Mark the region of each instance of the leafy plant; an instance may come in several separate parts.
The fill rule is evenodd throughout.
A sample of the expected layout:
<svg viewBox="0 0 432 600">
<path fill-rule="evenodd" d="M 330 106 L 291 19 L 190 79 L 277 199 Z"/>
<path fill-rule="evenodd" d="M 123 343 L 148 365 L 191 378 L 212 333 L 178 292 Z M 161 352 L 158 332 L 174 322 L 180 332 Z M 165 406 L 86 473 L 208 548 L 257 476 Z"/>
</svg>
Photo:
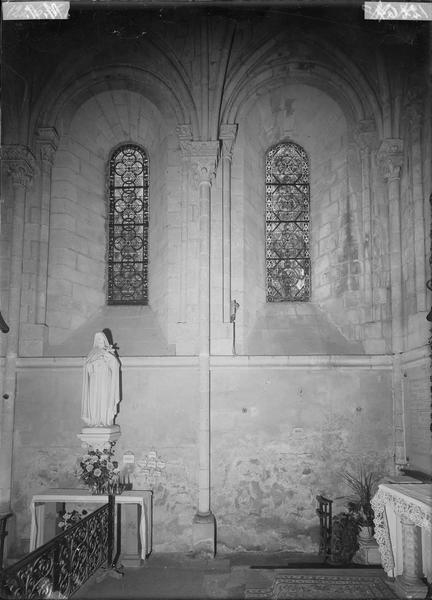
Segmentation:
<svg viewBox="0 0 432 600">
<path fill-rule="evenodd" d="M 345 565 L 350 563 L 359 546 L 358 537 L 361 525 L 359 517 L 350 512 L 343 512 L 334 516 L 332 520 L 331 550 L 330 559 L 332 563 L 341 564 Z"/>
<path fill-rule="evenodd" d="M 357 475 L 347 472 L 341 473 L 346 484 L 350 487 L 354 494 L 347 497 L 348 511 L 359 516 L 361 525 L 373 528 L 374 512 L 371 505 L 371 500 L 375 493 L 381 477 L 377 472 L 369 471 L 363 466 L 361 466 Z"/>
</svg>

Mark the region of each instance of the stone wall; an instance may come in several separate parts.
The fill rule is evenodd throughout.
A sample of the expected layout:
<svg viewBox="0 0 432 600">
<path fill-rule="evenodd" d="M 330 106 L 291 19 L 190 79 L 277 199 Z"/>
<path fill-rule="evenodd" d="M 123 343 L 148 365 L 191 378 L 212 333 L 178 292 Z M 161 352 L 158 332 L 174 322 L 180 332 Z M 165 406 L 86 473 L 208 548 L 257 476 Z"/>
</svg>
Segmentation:
<svg viewBox="0 0 432 600">
<path fill-rule="evenodd" d="M 58 24 L 66 30 L 43 44 L 23 23 L 9 36 L 7 82 L 12 84 L 16 98 L 23 95 L 12 69 L 32 83 L 33 102 L 22 102 L 23 118 L 11 108 L 4 137 L 12 144 L 27 144 L 37 160 L 32 187 L 25 191 L 25 232 L 20 247 L 21 216 L 14 225 L 14 197 L 24 208 L 24 196 L 3 182 L 0 301 L 21 324 L 1 345 L 8 398 L 2 409 L 15 448 L 7 447 L 2 462 L 14 471 L 12 502 L 20 541 L 28 538 L 28 504 L 32 494 L 49 486 L 74 485 L 73 467 L 80 450 L 76 434 L 80 431 L 81 359 L 89 350 L 94 331 L 110 326 L 124 362 L 124 398 L 118 419 L 123 435 L 117 452 L 134 451 L 138 462 L 133 477 L 135 488 L 148 485 L 139 463 L 154 446 L 167 463 L 165 476 L 155 489 L 154 550 L 190 550 L 192 545 L 192 524 L 199 498 L 199 434 L 207 434 L 205 407 L 211 406 L 211 505 L 218 522 L 219 549 L 316 550 L 315 494 L 342 495 L 338 471 L 355 466 L 360 457 L 389 472 L 408 455 L 416 465 L 426 466 L 431 440 L 426 430 L 428 371 L 426 314 L 431 302 L 423 287 L 428 276 L 429 193 L 431 186 L 431 117 L 419 121 L 404 100 L 398 61 L 386 61 L 382 40 L 334 19 L 323 34 L 321 21 L 279 12 L 204 16 L 195 12 L 177 21 L 155 11 L 144 21 L 113 23 L 102 17 L 98 29 L 76 15 L 80 27 Z M 265 225 L 264 156 L 269 146 L 288 139 L 301 144 L 311 160 L 312 302 L 271 305 L 265 303 Z M 124 141 L 141 144 L 150 154 L 150 303 L 149 307 L 106 307 L 106 266 L 107 164 L 111 151 Z M 207 302 L 200 303 L 200 278 L 208 263 L 199 232 L 208 228 L 190 154 L 186 150 L 187 142 L 207 148 L 223 141 L 223 126 L 238 128 L 232 159 L 230 228 L 224 229 L 222 159 L 211 185 L 210 260 L 210 323 Z M 227 274 L 223 252 L 229 252 L 231 297 L 241 304 L 236 320 L 237 356 L 231 356 L 233 327 L 222 310 Z M 384 173 L 379 147 L 403 149 L 400 189 L 398 165 Z M 197 383 L 210 381 L 206 371 L 199 372 L 199 351 L 206 366 L 207 331 L 210 338 L 211 391 Z M 14 297 L 10 292 L 9 270 L 14 242 L 23 273 L 14 272 Z M 22 41 L 34 50 L 35 62 L 14 55 Z M 400 42 L 407 64 L 416 65 L 411 46 Z M 7 475 L 1 480 L 0 499 L 9 502 Z M 43 157 L 41 139 L 51 148 L 50 158 Z M 392 231 L 391 223 L 400 215 L 400 232 Z M 82 40 L 94 35 L 86 53 Z M 15 307 L 8 306 L 9 298 L 20 298 Z"/>
<path fill-rule="evenodd" d="M 296 365 L 284 358 L 252 361 L 239 357 L 216 362 L 212 366 L 211 448 L 212 506 L 218 525 L 218 548 L 220 552 L 239 550 L 268 550 L 317 551 L 318 526 L 315 497 L 320 492 L 333 499 L 348 492 L 341 486 L 340 473 L 344 468 L 354 472 L 361 461 L 377 470 L 388 471 L 392 461 L 392 401 L 390 389 L 390 362 L 365 359 L 335 362 L 331 368 L 326 360 L 310 358 Z M 189 551 L 191 547 L 191 523 L 197 508 L 198 480 L 198 364 L 194 358 L 122 358 L 123 397 L 117 419 L 123 433 L 116 449 L 116 457 L 121 463 L 124 452 L 133 451 L 136 465 L 131 476 L 135 489 L 147 489 L 149 485 L 142 461 L 154 449 L 167 464 L 154 490 L 154 551 Z M 59 358 L 55 360 L 21 360 L 18 380 L 13 481 L 13 509 L 17 515 L 17 545 L 25 551 L 29 533 L 29 503 L 33 494 L 50 487 L 78 487 L 74 472 L 76 461 L 83 451 L 76 435 L 81 429 L 80 415 L 82 364 L 81 359 Z"/>
</svg>

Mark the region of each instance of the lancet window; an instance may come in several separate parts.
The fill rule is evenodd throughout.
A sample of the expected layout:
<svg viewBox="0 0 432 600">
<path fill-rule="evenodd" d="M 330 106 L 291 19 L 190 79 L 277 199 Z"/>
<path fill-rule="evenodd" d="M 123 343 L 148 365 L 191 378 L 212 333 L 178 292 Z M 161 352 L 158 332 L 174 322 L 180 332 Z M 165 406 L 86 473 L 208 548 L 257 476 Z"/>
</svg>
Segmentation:
<svg viewBox="0 0 432 600">
<path fill-rule="evenodd" d="M 109 162 L 109 207 L 108 230 L 108 284 L 107 303 L 112 305 L 148 304 L 148 261 L 149 163 L 147 153 L 140 146 L 127 144 L 115 149 Z"/>
<path fill-rule="evenodd" d="M 309 301 L 311 290 L 310 280 L 311 276 L 309 230 L 310 202 L 310 173 L 308 156 L 302 147 L 292 141 L 276 144 L 266 152 L 266 262 L 267 284 L 267 302 L 300 301 Z"/>
</svg>

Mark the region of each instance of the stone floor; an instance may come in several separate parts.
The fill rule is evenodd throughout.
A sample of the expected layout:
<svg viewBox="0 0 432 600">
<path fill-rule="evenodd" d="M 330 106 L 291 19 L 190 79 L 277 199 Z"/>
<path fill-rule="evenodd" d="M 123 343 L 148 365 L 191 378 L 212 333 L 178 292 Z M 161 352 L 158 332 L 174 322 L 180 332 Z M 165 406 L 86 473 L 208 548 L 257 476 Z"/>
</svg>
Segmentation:
<svg viewBox="0 0 432 600">
<path fill-rule="evenodd" d="M 315 569 L 323 566 L 321 558 L 316 555 L 288 553 L 269 554 L 257 553 L 241 553 L 218 556 L 212 560 L 200 559 L 185 555 L 170 553 L 168 554 L 152 554 L 142 568 L 124 569 L 124 576 L 119 578 L 101 572 L 88 581 L 75 595 L 73 599 L 124 600 L 131 598 L 162 600 L 174 599 L 179 600 L 209 599 L 218 600 L 243 599 L 245 587 L 260 587 L 263 583 L 266 572 L 272 568 L 299 567 L 303 569 Z M 363 566 L 356 566 L 352 570 L 367 569 Z"/>
</svg>

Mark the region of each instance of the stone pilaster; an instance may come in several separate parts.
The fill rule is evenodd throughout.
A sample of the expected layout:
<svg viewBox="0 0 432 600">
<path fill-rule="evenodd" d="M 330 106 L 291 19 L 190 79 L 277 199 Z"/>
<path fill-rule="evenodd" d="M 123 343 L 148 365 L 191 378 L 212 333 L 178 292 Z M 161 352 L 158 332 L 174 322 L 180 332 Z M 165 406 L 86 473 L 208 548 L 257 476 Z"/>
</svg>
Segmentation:
<svg viewBox="0 0 432 600">
<path fill-rule="evenodd" d="M 222 142 L 222 288 L 223 292 L 222 311 L 222 320 L 226 323 L 230 323 L 231 307 L 231 238 L 232 234 L 231 229 L 231 173 L 232 157 L 235 140 L 237 133 L 237 124 L 222 124 L 220 130 L 220 138 Z"/>
<path fill-rule="evenodd" d="M 11 145 L 2 147 L 2 165 L 5 173 L 11 181 L 13 213 L 10 269 L 9 276 L 9 288 L 8 309 L 6 317 L 10 330 L 7 337 L 6 354 L 2 389 L 0 451 L 0 511 L 9 509 L 11 496 L 12 455 L 16 386 L 16 361 L 18 352 L 20 321 L 23 252 L 26 190 L 32 182 L 35 170 L 35 159 L 27 147 L 19 145 Z"/>
</svg>

